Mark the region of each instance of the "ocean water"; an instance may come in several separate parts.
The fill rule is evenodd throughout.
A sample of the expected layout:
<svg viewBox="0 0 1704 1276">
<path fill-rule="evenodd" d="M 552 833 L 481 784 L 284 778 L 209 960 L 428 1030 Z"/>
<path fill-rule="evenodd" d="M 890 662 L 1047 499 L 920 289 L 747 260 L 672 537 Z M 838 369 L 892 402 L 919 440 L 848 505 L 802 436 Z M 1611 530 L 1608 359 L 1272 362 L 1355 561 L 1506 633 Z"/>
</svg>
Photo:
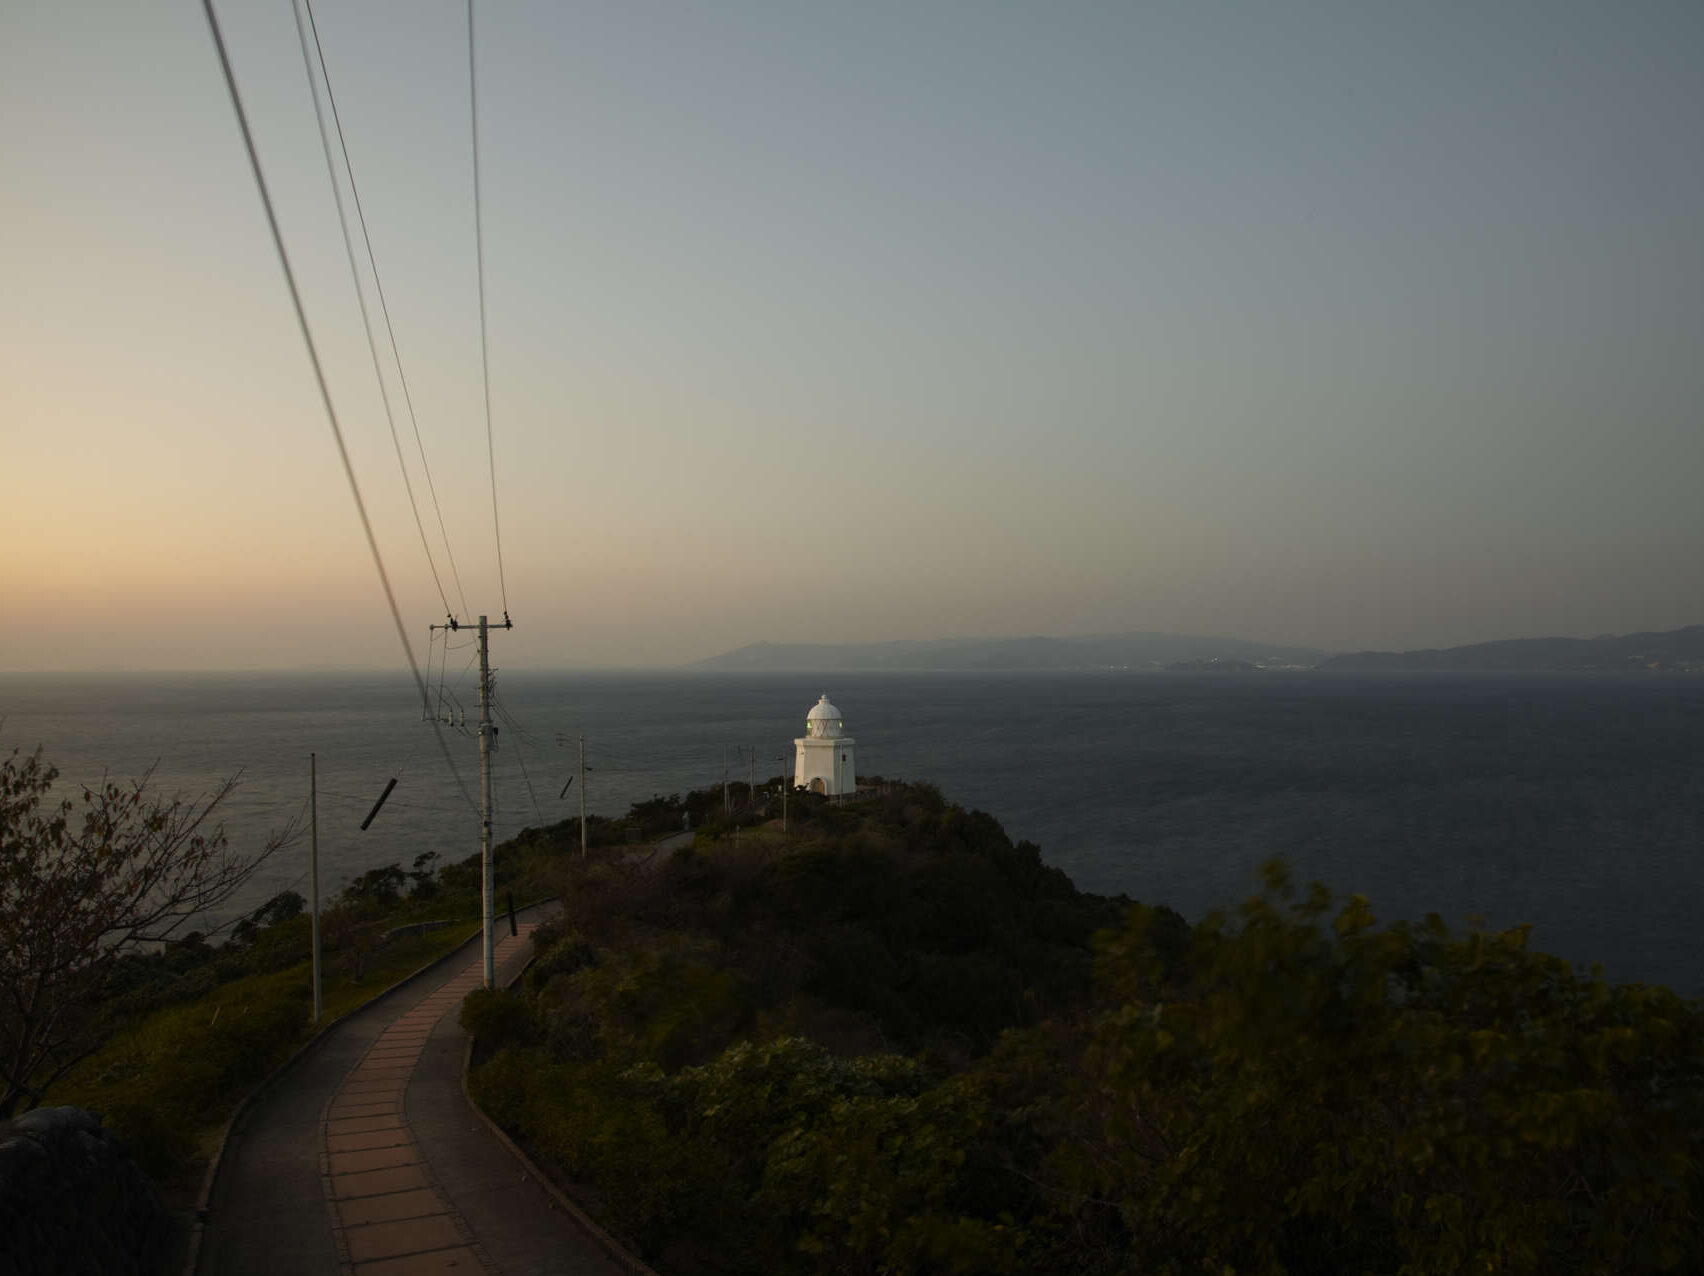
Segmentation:
<svg viewBox="0 0 1704 1276">
<path fill-rule="evenodd" d="M 933 781 L 952 799 L 988 810 L 1086 889 L 1169 904 L 1191 918 L 1248 895 L 1266 856 L 1284 854 L 1302 877 L 1368 896 L 1384 920 L 1439 912 L 1455 927 L 1476 914 L 1492 927 L 1532 922 L 1535 945 L 1580 963 L 1601 962 L 1612 979 L 1663 982 L 1692 997 L 1704 992 L 1698 912 L 1704 892 L 1704 679 L 1663 675 L 1107 674 L 498 674 L 501 741 L 496 758 L 497 838 L 577 814 L 576 738 L 586 737 L 588 809 L 613 816 L 638 799 L 717 783 L 724 773 L 762 780 L 791 768 L 792 741 L 822 691 L 842 710 L 861 774 Z M 224 810 L 233 843 L 244 848 L 306 810 L 309 751 L 317 754 L 323 890 L 328 894 L 359 872 L 430 850 L 449 860 L 478 850 L 478 822 L 406 677 L 340 674 L 0 675 L 0 749 L 43 747 L 65 791 L 153 768 L 160 792 L 201 793 L 240 769 L 243 782 Z M 306 889 L 306 838 L 271 860 L 232 909 L 252 907 L 282 888 Z M 448 727 L 442 737 L 467 793 L 478 796 L 477 746 L 471 733 Z M 391 776 L 399 786 L 368 832 L 357 827 Z M 453 689 L 473 713 L 471 678 Z"/>
</svg>

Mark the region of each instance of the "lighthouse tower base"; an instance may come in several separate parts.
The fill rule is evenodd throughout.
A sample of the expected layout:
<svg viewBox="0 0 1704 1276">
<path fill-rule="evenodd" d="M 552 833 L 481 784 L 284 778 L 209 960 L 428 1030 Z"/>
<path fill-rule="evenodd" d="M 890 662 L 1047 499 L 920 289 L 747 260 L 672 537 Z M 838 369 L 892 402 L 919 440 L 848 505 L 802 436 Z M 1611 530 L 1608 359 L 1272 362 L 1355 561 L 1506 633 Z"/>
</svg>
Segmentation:
<svg viewBox="0 0 1704 1276">
<path fill-rule="evenodd" d="M 848 737 L 826 739 L 805 737 L 795 739 L 796 754 L 794 786 L 830 796 L 856 792 L 856 772 L 854 762 L 854 740 Z"/>
</svg>

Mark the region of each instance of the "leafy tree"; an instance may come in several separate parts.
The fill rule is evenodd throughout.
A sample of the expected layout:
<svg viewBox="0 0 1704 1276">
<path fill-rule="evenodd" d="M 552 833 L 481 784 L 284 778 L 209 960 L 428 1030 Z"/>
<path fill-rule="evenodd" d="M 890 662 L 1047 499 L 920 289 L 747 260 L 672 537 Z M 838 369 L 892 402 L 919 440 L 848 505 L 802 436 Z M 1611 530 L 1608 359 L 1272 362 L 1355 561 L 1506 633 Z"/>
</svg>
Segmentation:
<svg viewBox="0 0 1704 1276">
<path fill-rule="evenodd" d="M 357 909 L 386 908 L 398 902 L 406 877 L 399 863 L 394 863 L 366 871 L 347 885 L 341 898 L 345 904 Z"/>
<path fill-rule="evenodd" d="M 413 870 L 407 875 L 412 883 L 411 893 L 415 898 L 426 899 L 434 897 L 438 891 L 438 885 L 434 863 L 438 858 L 437 852 L 428 851 L 417 855 L 413 861 Z"/>
<path fill-rule="evenodd" d="M 0 764 L 0 1119 L 38 1104 L 47 1087 L 99 1044 L 107 1021 L 101 1006 L 111 975 L 126 956 L 172 940 L 194 918 L 225 903 L 292 833 L 288 826 L 251 855 L 236 854 L 211 818 L 237 785 L 233 776 L 203 799 L 159 798 L 151 791 L 152 769 L 133 783 L 104 782 L 98 789 L 83 788 L 80 803 L 50 798 L 58 774 L 37 751 L 25 756 L 15 749 Z"/>
<path fill-rule="evenodd" d="M 308 902 L 295 890 L 287 890 L 275 896 L 259 908 L 251 917 L 260 927 L 264 928 L 282 924 L 302 914 Z"/>
<path fill-rule="evenodd" d="M 373 915 L 371 909 L 361 904 L 346 902 L 322 914 L 322 932 L 325 943 L 336 954 L 340 967 L 352 983 L 359 984 L 365 977 L 369 964 L 383 946 L 386 923 L 384 917 Z"/>
<path fill-rule="evenodd" d="M 1134 908 L 1126 927 L 1105 943 L 1099 972 L 1113 1004 L 1095 1022 L 1067 1099 L 1051 1108 L 1054 1180 L 1086 1201 L 1114 1202 L 1124 1219 L 1137 1268 L 1144 1270 L 1227 1270 L 1249 1273 L 1375 1271 L 1430 1276 L 1473 1270 L 1518 1273 L 1695 1271 L 1704 1266 L 1700 1211 L 1704 1188 L 1704 1013 L 1665 988 L 1609 984 L 1527 946 L 1527 928 L 1453 938 L 1438 918 L 1379 927 L 1364 897 L 1340 905 L 1317 883 L 1298 898 L 1281 863 L 1267 865 L 1268 892 L 1242 905 L 1240 927 L 1214 916 L 1196 928 L 1183 961 L 1167 973 L 1157 956 L 1150 909 Z"/>
<path fill-rule="evenodd" d="M 1470 1271 L 1543 1274 L 1704 1270 L 1704 1010 L 1660 987 L 1614 986 L 1528 947 L 1526 929 L 1453 936 L 1438 918 L 1380 926 L 1365 899 L 1293 887 L 1281 863 L 1267 865 L 1267 892 L 1193 927 L 1174 911 L 1085 895 L 987 816 L 949 804 L 930 786 L 896 785 L 859 804 L 796 803 L 789 844 L 709 848 L 655 864 L 568 860 L 564 918 L 535 936 L 542 959 L 518 991 L 472 1006 L 481 1043 L 497 1052 L 473 1074 L 475 1095 L 565 1172 L 596 1187 L 611 1224 L 677 1272 L 762 1271 L 781 1276 L 1020 1271 L 1095 1276 L 1126 1272 L 1434 1276 Z"/>
<path fill-rule="evenodd" d="M 275 896 L 246 917 L 240 920 L 232 930 L 232 940 L 239 944 L 253 943 L 264 929 L 280 925 L 300 915 L 306 907 L 306 900 L 294 890 L 287 890 Z"/>
</svg>

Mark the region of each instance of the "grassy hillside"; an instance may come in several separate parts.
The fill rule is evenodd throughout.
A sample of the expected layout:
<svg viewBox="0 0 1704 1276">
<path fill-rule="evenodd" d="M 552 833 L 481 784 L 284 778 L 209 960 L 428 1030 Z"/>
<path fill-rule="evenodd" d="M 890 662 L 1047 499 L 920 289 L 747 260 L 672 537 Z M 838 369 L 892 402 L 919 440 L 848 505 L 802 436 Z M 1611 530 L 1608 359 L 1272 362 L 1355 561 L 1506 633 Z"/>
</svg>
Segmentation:
<svg viewBox="0 0 1704 1276">
<path fill-rule="evenodd" d="M 170 1200 L 194 1191 L 219 1130 L 240 1098 L 312 1036 L 310 921 L 302 897 L 286 892 L 240 923 L 226 941 L 212 944 L 199 935 L 119 964 L 100 1012 L 107 1032 L 103 1044 L 51 1088 L 44 1101 L 97 1111 Z M 322 913 L 324 1026 L 364 1004 L 409 974 L 465 942 L 479 927 L 478 855 L 437 869 L 431 856 L 422 856 L 407 873 L 398 864 L 372 870 L 348 886 Z M 529 844 L 499 848 L 499 889 L 536 899 L 544 865 L 541 851 Z M 448 923 L 432 930 L 398 933 L 397 929 L 426 920 Z"/>
</svg>

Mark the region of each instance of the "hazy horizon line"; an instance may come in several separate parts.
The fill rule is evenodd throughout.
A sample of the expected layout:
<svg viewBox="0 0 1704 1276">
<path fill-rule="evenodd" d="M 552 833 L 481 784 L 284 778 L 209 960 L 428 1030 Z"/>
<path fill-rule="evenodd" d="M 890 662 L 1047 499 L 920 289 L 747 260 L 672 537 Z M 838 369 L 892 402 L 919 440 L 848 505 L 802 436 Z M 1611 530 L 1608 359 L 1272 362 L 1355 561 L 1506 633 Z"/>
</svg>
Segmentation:
<svg viewBox="0 0 1704 1276">
<path fill-rule="evenodd" d="M 1227 641 L 1284 648 L 1316 650 L 1327 656 L 1375 651 L 1400 653 L 1443 650 L 1501 642 L 1569 639 L 1585 641 L 1607 637 L 1621 638 L 1641 633 L 1667 634 L 1698 626 L 1696 622 L 1666 630 L 1626 630 L 1579 634 L 1550 633 L 1479 639 L 1441 646 L 1395 647 L 1369 647 L 1350 644 L 1320 644 L 1245 638 L 1231 634 L 1190 634 L 1165 630 L 1111 630 L 1084 634 L 958 635 L 936 638 L 898 638 L 844 642 L 754 640 L 680 663 L 635 664 L 537 665 L 504 663 L 500 670 L 523 674 L 652 674 L 673 672 L 695 674 L 956 672 L 936 669 L 826 667 L 822 669 L 706 669 L 700 667 L 704 662 L 757 646 L 844 648 L 915 644 L 920 646 L 961 642 L 1005 643 L 1037 640 L 1103 639 L 1137 635 Z M 352 665 L 316 664 L 295 665 L 133 666 L 108 664 L 73 668 L 12 667 L 0 669 L 0 676 L 32 675 L 59 676 L 224 674 L 243 675 L 373 674 L 407 675 L 409 671 L 392 664 Z M 968 672 L 1003 672 L 995 669 Z"/>
</svg>

